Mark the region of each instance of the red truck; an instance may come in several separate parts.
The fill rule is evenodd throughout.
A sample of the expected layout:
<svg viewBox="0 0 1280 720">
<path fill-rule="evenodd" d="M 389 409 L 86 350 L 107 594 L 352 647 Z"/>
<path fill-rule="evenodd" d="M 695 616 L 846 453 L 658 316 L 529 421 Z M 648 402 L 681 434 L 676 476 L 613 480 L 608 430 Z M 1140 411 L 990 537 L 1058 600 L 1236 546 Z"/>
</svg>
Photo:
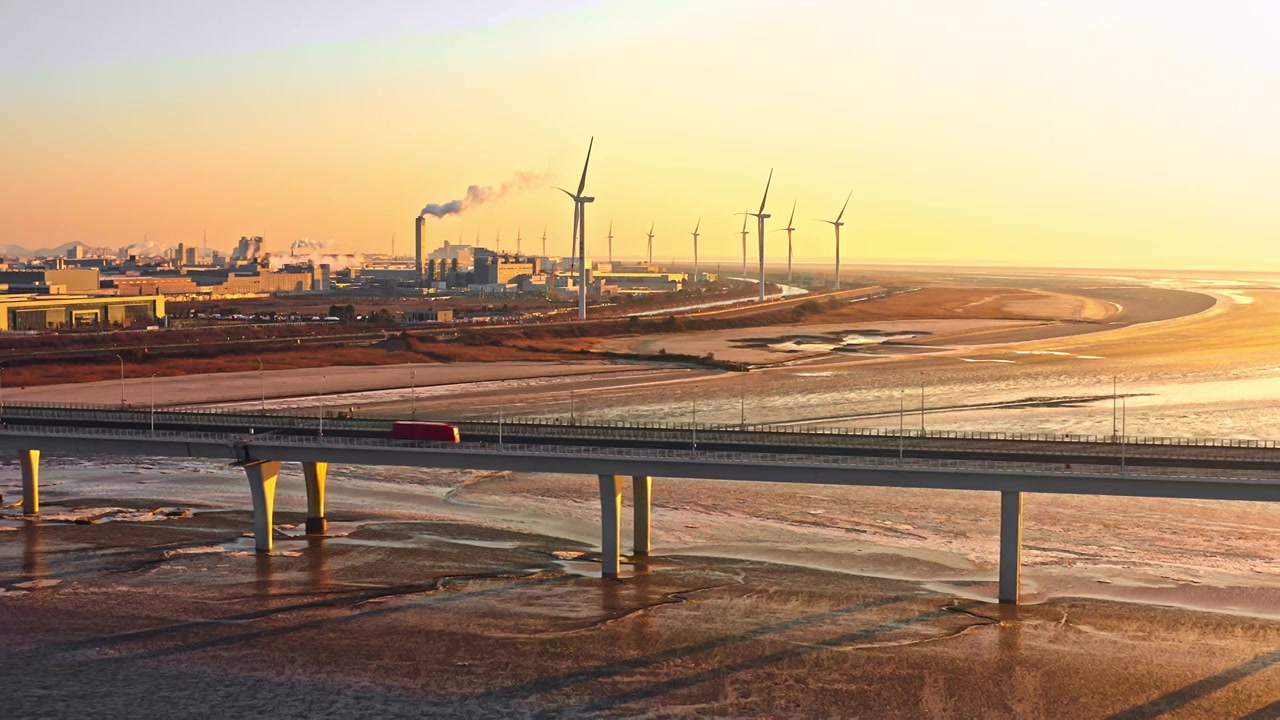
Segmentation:
<svg viewBox="0 0 1280 720">
<path fill-rule="evenodd" d="M 433 422 L 403 421 L 395 421 L 388 437 L 398 440 L 418 440 L 439 441 L 456 443 L 460 442 L 460 435 L 457 427 L 445 423 Z"/>
</svg>

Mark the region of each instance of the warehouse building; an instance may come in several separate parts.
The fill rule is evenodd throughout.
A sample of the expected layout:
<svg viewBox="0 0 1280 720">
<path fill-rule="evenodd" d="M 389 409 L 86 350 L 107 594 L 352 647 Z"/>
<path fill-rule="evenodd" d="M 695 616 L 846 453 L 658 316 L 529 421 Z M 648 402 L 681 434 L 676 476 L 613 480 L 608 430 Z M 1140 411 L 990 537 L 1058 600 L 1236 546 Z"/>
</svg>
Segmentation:
<svg viewBox="0 0 1280 720">
<path fill-rule="evenodd" d="M 118 297 L 93 297 L 74 295 L 0 295 L 0 332 L 53 330 L 82 327 L 144 327 L 157 324 L 165 313 L 164 296 Z"/>
</svg>

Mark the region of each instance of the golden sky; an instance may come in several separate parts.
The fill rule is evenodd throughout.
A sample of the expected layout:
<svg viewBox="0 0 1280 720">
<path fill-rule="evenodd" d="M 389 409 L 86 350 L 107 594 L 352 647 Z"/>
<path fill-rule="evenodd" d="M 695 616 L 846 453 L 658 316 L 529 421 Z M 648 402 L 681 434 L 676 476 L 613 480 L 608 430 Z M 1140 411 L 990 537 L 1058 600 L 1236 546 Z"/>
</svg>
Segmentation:
<svg viewBox="0 0 1280 720">
<path fill-rule="evenodd" d="M 766 176 L 773 167 L 769 228 L 781 228 L 796 200 L 796 257 L 814 261 L 832 256 L 832 229 L 812 219 L 833 217 L 852 189 L 842 255 L 848 264 L 890 262 L 1148 267 L 1280 268 L 1280 6 L 1261 2 L 925 2 L 580 1 L 495 2 L 483 12 L 400 0 L 294 3 L 255 13 L 253 2 L 173 3 L 159 16 L 147 2 L 15 2 L 0 8 L 0 131 L 0 243 L 36 248 L 74 241 L 117 248 L 149 237 L 163 244 L 198 243 L 206 230 L 212 247 L 228 249 L 241 234 L 262 234 L 275 250 L 301 238 L 330 241 L 335 249 L 371 251 L 410 250 L 414 218 L 423 205 L 461 198 L 470 184 L 499 185 L 518 171 L 549 174 L 550 183 L 575 187 L 589 136 L 595 135 L 587 232 L 590 256 L 602 258 L 610 219 L 618 256 L 639 257 L 653 221 L 656 260 L 690 256 L 692 226 L 702 216 L 702 257 L 738 258 L 742 209 L 758 205 Z M 561 193 L 539 186 L 426 225 L 430 239 L 492 243 L 497 232 L 512 251 L 518 225 L 530 251 L 546 225 L 551 253 L 566 252 L 573 208 Z M 769 259 L 785 259 L 785 233 L 769 233 Z"/>
</svg>

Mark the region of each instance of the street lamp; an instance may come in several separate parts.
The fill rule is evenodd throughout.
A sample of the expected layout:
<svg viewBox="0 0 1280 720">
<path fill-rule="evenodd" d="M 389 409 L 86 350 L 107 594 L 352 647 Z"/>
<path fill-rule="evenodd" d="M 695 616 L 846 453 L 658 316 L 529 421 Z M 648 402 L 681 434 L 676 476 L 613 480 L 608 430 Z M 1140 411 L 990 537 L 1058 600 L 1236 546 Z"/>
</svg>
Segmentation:
<svg viewBox="0 0 1280 720">
<path fill-rule="evenodd" d="M 692 421 L 691 426 L 692 440 L 691 449 L 695 452 L 697 447 L 696 440 L 697 416 L 697 401 L 696 394 L 692 400 Z"/>
<path fill-rule="evenodd" d="M 1118 376 L 1113 376 L 1113 413 L 1112 436 L 1113 440 L 1117 434 L 1118 386 Z"/>
<path fill-rule="evenodd" d="M 260 408 L 261 412 L 265 413 L 265 388 L 263 372 L 264 366 L 260 357 L 255 357 L 256 360 L 259 366 L 258 371 L 258 375 L 260 387 Z"/>
<path fill-rule="evenodd" d="M 150 380 L 150 431 L 153 436 L 155 432 L 155 379 L 159 372 L 152 374 Z"/>
<path fill-rule="evenodd" d="M 319 430 L 318 435 L 323 437 L 323 426 L 325 402 L 325 398 L 324 393 L 326 376 L 322 375 L 320 385 L 319 422 Z"/>
<path fill-rule="evenodd" d="M 411 418 L 416 419 L 416 370 L 411 366 L 409 374 L 411 385 Z"/>
<path fill-rule="evenodd" d="M 1126 416 L 1126 399 L 1121 399 L 1120 433 L 1121 463 L 1122 472 L 1127 472 L 1126 467 L 1127 467 L 1126 450 L 1125 444 L 1127 439 Z"/>
<path fill-rule="evenodd" d="M 2 372 L 3 368 L 4 367 L 0 366 L 0 413 L 3 413 L 3 387 Z"/>
<path fill-rule="evenodd" d="M 924 374 L 921 372 L 920 387 L 920 432 L 922 439 L 925 434 L 925 383 Z"/>
<path fill-rule="evenodd" d="M 900 388 L 900 424 L 898 440 L 899 440 L 899 461 L 902 462 L 904 458 L 905 413 L 905 396 L 906 390 Z"/>
<path fill-rule="evenodd" d="M 120 366 L 120 376 L 121 398 L 121 405 L 123 408 L 126 404 L 125 385 L 125 374 L 124 361 L 121 355 L 117 354 L 114 356 L 119 360 Z"/>
</svg>

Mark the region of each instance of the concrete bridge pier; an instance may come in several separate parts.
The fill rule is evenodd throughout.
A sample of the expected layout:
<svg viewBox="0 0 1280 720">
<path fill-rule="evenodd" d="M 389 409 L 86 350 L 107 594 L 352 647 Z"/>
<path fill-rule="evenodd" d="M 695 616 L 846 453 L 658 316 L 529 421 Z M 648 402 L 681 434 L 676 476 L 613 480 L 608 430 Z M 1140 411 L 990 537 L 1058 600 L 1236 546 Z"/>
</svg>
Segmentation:
<svg viewBox="0 0 1280 720">
<path fill-rule="evenodd" d="M 647 556 L 651 549 L 652 477 L 647 476 L 632 476 L 634 521 L 633 525 L 634 539 L 634 545 L 633 554 L 637 556 Z"/>
<path fill-rule="evenodd" d="M 20 452 L 20 461 L 23 485 L 23 513 L 27 515 L 35 515 L 39 513 L 39 464 L 40 450 L 25 450 Z"/>
<path fill-rule="evenodd" d="M 622 494 L 623 477 L 618 475 L 598 475 L 599 482 L 601 509 L 601 565 L 602 577 L 615 578 L 619 575 L 620 561 Z"/>
<path fill-rule="evenodd" d="M 998 601 L 1002 604 L 1015 604 L 1019 603 L 1023 493 L 1015 491 L 1001 491 L 1000 555 Z"/>
<path fill-rule="evenodd" d="M 325 487 L 327 476 L 327 462 L 302 462 L 307 497 L 308 509 L 305 527 L 306 535 L 324 535 L 327 529 L 327 521 L 325 517 Z"/>
<path fill-rule="evenodd" d="M 273 544 L 273 515 L 276 484 L 281 463 L 277 461 L 255 461 L 244 464 L 248 479 L 252 498 L 255 545 L 256 551 L 263 553 L 271 551 Z"/>
</svg>

